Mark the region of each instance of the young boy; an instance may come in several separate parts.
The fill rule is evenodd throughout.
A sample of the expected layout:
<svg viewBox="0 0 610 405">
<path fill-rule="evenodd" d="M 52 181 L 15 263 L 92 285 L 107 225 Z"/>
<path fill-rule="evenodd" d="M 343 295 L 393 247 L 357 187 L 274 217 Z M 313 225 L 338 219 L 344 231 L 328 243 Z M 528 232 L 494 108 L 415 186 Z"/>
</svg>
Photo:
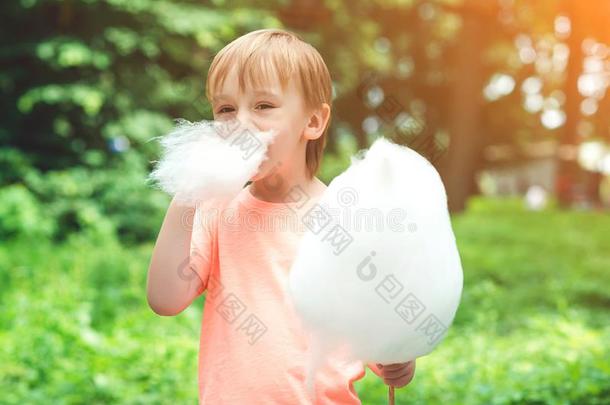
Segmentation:
<svg viewBox="0 0 610 405">
<path fill-rule="evenodd" d="M 264 29 L 249 33 L 231 42 L 216 55 L 209 70 L 206 86 L 206 95 L 213 108 L 214 119 L 263 131 L 274 129 L 279 132 L 267 152 L 268 159 L 263 162 L 249 184 L 230 202 L 203 201 L 195 207 L 191 231 L 183 219 L 194 211 L 171 202 L 156 243 L 149 268 L 147 292 L 149 305 L 158 314 L 167 316 L 180 314 L 197 296 L 207 291 L 201 330 L 199 360 L 199 402 L 203 404 L 361 404 L 352 383 L 366 375 L 362 362 L 344 363 L 339 349 L 316 374 L 316 398 L 310 398 L 306 390 L 305 375 L 308 358 L 308 336 L 298 320 L 287 291 L 287 278 L 299 241 L 305 230 L 301 218 L 323 193 L 326 186 L 315 176 L 323 153 L 332 103 L 331 79 L 323 59 L 315 49 L 291 32 L 277 29 Z M 390 386 L 400 387 L 409 383 L 414 375 L 415 361 L 406 363 L 368 366 Z"/>
</svg>

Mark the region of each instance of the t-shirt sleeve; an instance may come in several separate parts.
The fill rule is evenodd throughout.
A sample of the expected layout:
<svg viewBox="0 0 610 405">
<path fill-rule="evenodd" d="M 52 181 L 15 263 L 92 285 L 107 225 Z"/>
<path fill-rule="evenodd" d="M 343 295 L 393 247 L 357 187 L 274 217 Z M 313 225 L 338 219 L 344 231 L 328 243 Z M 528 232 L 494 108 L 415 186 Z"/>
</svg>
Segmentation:
<svg viewBox="0 0 610 405">
<path fill-rule="evenodd" d="M 209 277 L 214 264 L 216 247 L 216 231 L 218 210 L 213 201 L 209 200 L 196 204 L 192 225 L 192 230 L 190 246 L 190 253 L 189 266 L 197 275 L 201 279 L 202 287 L 198 293 L 199 294 L 203 293 L 207 288 Z"/>
</svg>

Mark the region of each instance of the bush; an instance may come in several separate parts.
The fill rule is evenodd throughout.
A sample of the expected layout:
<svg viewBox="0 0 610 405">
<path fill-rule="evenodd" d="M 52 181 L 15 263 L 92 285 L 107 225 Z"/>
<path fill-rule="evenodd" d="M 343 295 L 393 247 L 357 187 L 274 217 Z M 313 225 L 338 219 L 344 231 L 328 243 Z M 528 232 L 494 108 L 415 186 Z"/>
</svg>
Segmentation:
<svg viewBox="0 0 610 405">
<path fill-rule="evenodd" d="M 0 188 L 0 239 L 14 238 L 19 237 L 28 237 L 49 238 L 53 233 L 55 229 L 53 220 L 46 215 L 44 209 L 33 194 L 21 184 L 16 184 L 8 187 Z"/>
</svg>

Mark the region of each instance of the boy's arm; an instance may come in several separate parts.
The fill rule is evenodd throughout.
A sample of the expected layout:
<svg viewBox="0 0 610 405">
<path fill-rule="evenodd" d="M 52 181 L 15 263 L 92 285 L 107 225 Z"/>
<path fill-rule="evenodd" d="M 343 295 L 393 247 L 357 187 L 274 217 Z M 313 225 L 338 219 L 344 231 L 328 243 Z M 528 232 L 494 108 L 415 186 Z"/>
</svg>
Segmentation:
<svg viewBox="0 0 610 405">
<path fill-rule="evenodd" d="M 203 291 L 204 286 L 200 277 L 189 267 L 191 238 L 192 232 L 185 224 L 185 217 L 193 211 L 195 208 L 177 204 L 174 197 L 170 204 L 155 244 L 149 267 L 147 281 L 147 296 L 148 304 L 154 312 L 160 315 L 170 316 L 179 314 Z M 202 265 L 209 266 L 206 260 L 201 260 Z"/>
</svg>

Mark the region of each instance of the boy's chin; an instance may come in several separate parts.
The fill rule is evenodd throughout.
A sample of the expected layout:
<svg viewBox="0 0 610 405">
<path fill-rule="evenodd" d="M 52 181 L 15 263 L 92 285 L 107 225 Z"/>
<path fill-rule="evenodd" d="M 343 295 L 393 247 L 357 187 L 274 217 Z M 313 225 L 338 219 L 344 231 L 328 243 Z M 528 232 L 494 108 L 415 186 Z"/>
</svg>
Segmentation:
<svg viewBox="0 0 610 405">
<path fill-rule="evenodd" d="M 255 174 L 250 177 L 250 181 L 258 181 L 263 179 L 266 175 L 263 170 L 259 167 Z"/>
</svg>

